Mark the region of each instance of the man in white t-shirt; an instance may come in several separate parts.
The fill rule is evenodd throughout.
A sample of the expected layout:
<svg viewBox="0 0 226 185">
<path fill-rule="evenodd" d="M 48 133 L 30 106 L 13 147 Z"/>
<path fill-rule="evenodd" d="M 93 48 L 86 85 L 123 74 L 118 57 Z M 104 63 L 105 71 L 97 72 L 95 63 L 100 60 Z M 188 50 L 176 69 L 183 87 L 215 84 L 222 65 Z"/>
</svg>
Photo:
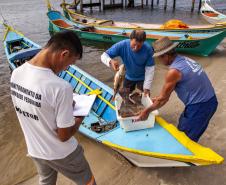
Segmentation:
<svg viewBox="0 0 226 185">
<path fill-rule="evenodd" d="M 80 41 L 74 32 L 70 31 L 56 33 L 48 42 L 44 48 L 32 59 L 13 71 L 11 78 L 11 94 L 13 103 L 24 135 L 28 150 L 28 154 L 33 160 L 37 168 L 39 175 L 39 181 L 40 185 L 56 185 L 57 173 L 60 172 L 75 182 L 79 185 L 91 185 L 96 184 L 88 163 L 85 158 L 81 147 L 73 136 L 78 129 L 83 120 L 83 117 L 73 117 L 73 90 L 69 83 L 60 78 L 56 75 L 61 71 L 66 69 L 69 65 L 73 64 L 82 57 L 82 46 Z"/>
</svg>

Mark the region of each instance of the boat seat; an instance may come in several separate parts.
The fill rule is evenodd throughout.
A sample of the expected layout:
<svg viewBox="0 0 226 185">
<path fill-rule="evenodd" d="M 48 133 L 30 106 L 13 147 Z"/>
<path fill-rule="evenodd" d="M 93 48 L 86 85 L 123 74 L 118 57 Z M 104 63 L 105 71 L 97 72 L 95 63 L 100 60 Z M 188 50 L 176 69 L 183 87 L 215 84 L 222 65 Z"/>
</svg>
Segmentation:
<svg viewBox="0 0 226 185">
<path fill-rule="evenodd" d="M 22 38 L 18 38 L 18 39 L 5 41 L 8 43 L 6 44 L 17 43 L 18 42 L 19 43 L 24 39 Z"/>
<path fill-rule="evenodd" d="M 51 21 L 55 24 L 60 27 L 67 28 L 72 28 L 72 25 L 69 24 L 65 21 L 61 19 L 58 19 Z"/>
<path fill-rule="evenodd" d="M 215 13 L 210 13 L 204 12 L 203 14 L 210 17 L 217 17 L 219 15 Z"/>
<path fill-rule="evenodd" d="M 29 57 L 36 55 L 41 49 L 39 48 L 29 48 L 29 49 L 18 51 L 20 52 L 14 53 L 8 58 L 13 61 L 17 60 L 21 60 L 26 59 Z"/>
<path fill-rule="evenodd" d="M 22 46 L 13 46 L 12 48 L 12 52 L 17 52 L 23 49 Z"/>
<path fill-rule="evenodd" d="M 25 63 L 26 62 L 30 60 L 35 56 L 33 55 L 22 59 L 16 59 L 11 63 L 14 63 L 15 66 L 18 67 Z"/>
<path fill-rule="evenodd" d="M 105 20 L 103 21 L 97 22 L 98 25 L 107 25 L 105 24 L 110 25 L 108 24 L 109 22 L 111 26 L 112 24 L 113 26 L 114 22 L 113 20 Z"/>
</svg>

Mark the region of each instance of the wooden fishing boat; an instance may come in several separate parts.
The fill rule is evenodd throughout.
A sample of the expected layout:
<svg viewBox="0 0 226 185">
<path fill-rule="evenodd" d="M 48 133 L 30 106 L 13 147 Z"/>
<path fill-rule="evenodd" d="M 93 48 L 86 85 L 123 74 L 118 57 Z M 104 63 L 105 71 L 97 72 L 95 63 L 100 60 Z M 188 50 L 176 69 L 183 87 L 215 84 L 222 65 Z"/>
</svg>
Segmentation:
<svg viewBox="0 0 226 185">
<path fill-rule="evenodd" d="M 223 158 L 212 150 L 192 141 L 183 133 L 177 130 L 177 128 L 163 120 L 161 117 L 156 117 L 155 125 L 153 128 L 129 132 L 125 132 L 120 126 L 116 118 L 115 106 L 111 102 L 113 94 L 113 90 L 109 87 L 74 65 L 71 65 L 68 69 L 60 73 L 58 76 L 70 83 L 76 93 L 85 94 L 92 92 L 96 92 L 97 96 L 93 105 L 90 113 L 84 120 L 78 131 L 91 139 L 92 139 L 112 148 L 120 153 L 138 167 L 157 167 L 180 166 L 191 166 L 195 165 L 199 166 L 204 165 L 219 164 L 223 162 Z M 4 45 L 6 48 L 10 48 L 10 44 L 18 41 L 18 39 L 29 40 L 23 36 L 13 29 L 12 33 L 7 30 L 5 37 Z M 100 123 L 100 122 L 108 128 L 98 132 L 91 129 L 93 123 Z M 6 55 L 9 61 L 14 62 L 8 54 L 6 49 Z M 28 58 L 24 55 L 23 62 Z M 41 47 L 31 42 L 38 48 Z M 109 124 L 115 125 L 109 128 Z M 10 54 L 17 54 L 14 51 Z M 13 69 L 18 66 L 14 65 Z"/>
<path fill-rule="evenodd" d="M 11 70 L 13 70 L 28 60 L 29 60 L 34 56 L 40 51 L 41 47 L 27 38 L 21 33 L 15 30 L 11 27 L 5 23 L 3 23 L 6 29 L 4 37 L 4 47 L 7 59 L 8 59 L 9 66 Z"/>
<path fill-rule="evenodd" d="M 93 26 L 87 26 L 83 24 L 73 22 L 67 19 L 58 11 L 49 10 L 47 14 L 49 21 L 49 31 L 53 33 L 63 30 L 72 30 L 76 32 L 78 36 L 82 39 L 93 41 L 104 42 L 112 44 L 128 38 L 132 30 L 126 30 L 119 28 L 105 28 Z M 179 42 L 179 43 L 176 49 L 180 52 L 192 54 L 196 55 L 207 56 L 215 50 L 218 45 L 224 38 L 225 32 L 207 33 L 187 33 L 177 32 L 155 31 L 146 31 L 146 37 L 147 37 L 146 41 L 150 43 L 150 44 L 156 40 L 164 36 L 168 36 L 171 41 L 175 42 Z"/>
<path fill-rule="evenodd" d="M 209 4 L 208 5 L 207 0 L 203 0 L 201 9 L 200 10 L 202 17 L 208 22 L 215 25 L 218 24 L 224 24 L 222 23 L 226 24 L 226 15 L 223 14 L 219 12 L 214 9 L 209 5 L 210 4 L 210 0 L 208 0 L 209 2 Z"/>
<path fill-rule="evenodd" d="M 146 31 L 151 31 L 149 30 L 156 31 L 165 31 L 176 32 L 189 33 L 193 32 L 195 33 L 199 32 L 203 33 L 224 31 L 226 37 L 226 24 L 222 24 L 212 25 L 211 24 L 205 25 L 189 25 L 189 28 L 176 28 L 172 29 L 166 28 L 161 28 L 162 25 L 158 24 L 152 24 L 138 23 L 120 22 L 109 20 L 99 19 L 83 15 L 79 13 L 73 11 L 69 8 L 71 5 L 67 3 L 63 2 L 61 5 L 64 14 L 66 18 L 76 23 L 84 24 L 88 26 L 92 26 L 104 28 L 120 28 L 125 30 L 138 29 L 142 29 Z M 47 0 L 48 7 L 51 7 L 49 0 Z"/>
</svg>

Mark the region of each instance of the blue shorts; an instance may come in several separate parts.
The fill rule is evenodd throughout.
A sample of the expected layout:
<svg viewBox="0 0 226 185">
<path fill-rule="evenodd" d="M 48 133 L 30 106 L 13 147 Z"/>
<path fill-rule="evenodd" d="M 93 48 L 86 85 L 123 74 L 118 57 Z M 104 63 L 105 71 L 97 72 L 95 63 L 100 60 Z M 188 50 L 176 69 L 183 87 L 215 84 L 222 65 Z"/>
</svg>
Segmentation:
<svg viewBox="0 0 226 185">
<path fill-rule="evenodd" d="M 197 142 L 208 126 L 210 120 L 216 111 L 218 104 L 216 96 L 215 96 L 208 100 L 207 102 L 194 104 L 186 106 L 184 111 L 181 115 L 179 121 L 178 129 L 181 131 L 185 132 L 186 135 L 192 140 Z"/>
</svg>

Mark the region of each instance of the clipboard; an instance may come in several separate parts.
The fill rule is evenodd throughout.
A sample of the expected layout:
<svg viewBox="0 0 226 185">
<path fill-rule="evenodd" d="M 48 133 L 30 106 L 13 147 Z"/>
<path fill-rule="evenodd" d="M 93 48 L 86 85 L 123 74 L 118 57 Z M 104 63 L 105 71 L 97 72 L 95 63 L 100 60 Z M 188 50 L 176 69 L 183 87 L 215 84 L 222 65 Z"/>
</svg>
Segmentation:
<svg viewBox="0 0 226 185">
<path fill-rule="evenodd" d="M 80 95 L 81 94 L 75 94 L 74 92 L 73 97 L 74 102 L 75 100 L 75 104 L 73 108 L 73 116 L 87 116 L 89 114 L 94 102 L 96 98 L 96 97 L 95 93 L 94 95 L 88 95 L 84 94 Z"/>
</svg>

